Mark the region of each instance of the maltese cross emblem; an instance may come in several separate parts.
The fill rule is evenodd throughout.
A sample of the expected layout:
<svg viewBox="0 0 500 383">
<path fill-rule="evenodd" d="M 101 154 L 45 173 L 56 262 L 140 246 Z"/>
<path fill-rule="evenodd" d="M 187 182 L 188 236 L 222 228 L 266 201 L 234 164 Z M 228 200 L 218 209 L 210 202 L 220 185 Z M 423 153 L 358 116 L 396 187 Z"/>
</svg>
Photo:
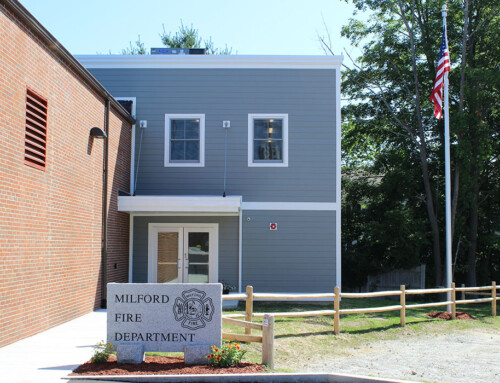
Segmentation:
<svg viewBox="0 0 500 383">
<path fill-rule="evenodd" d="M 178 297 L 176 298 L 173 309 L 176 321 L 181 322 L 181 327 L 195 330 L 206 326 L 206 322 L 211 322 L 214 310 L 214 306 L 211 298 L 205 298 L 206 294 L 205 292 L 195 289 L 182 292 L 182 298 Z"/>
</svg>

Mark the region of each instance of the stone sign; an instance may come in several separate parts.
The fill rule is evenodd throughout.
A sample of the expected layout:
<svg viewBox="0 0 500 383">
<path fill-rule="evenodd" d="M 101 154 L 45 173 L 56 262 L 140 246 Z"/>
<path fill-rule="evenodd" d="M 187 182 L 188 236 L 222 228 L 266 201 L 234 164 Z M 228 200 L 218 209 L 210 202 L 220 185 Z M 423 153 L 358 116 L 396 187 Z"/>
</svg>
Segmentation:
<svg viewBox="0 0 500 383">
<path fill-rule="evenodd" d="M 138 346 L 143 351 L 185 352 L 185 346 L 207 346 L 216 345 L 220 346 L 222 338 L 222 285 L 218 283 L 214 284 L 168 284 L 146 283 L 139 284 L 119 283 L 109 283 L 108 287 L 107 302 L 107 341 L 112 343 L 120 355 L 120 348 L 124 350 Z"/>
</svg>

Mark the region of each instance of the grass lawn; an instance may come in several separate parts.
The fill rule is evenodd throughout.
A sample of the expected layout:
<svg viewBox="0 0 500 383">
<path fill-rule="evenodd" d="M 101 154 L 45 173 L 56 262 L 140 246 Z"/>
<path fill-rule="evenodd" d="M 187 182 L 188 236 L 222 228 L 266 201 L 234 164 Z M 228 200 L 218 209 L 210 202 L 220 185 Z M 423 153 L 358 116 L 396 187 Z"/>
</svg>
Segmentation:
<svg viewBox="0 0 500 383">
<path fill-rule="evenodd" d="M 445 311 L 446 307 L 436 307 L 406 310 L 406 327 L 402 328 L 399 324 L 399 311 L 371 314 L 347 315 L 340 318 L 340 335 L 333 335 L 333 316 L 298 318 L 275 318 L 275 369 L 282 371 L 294 371 L 311 363 L 320 361 L 326 357 L 348 355 L 377 341 L 416 336 L 423 334 L 443 334 L 470 329 L 500 328 L 500 317 L 491 318 L 491 303 L 457 306 L 457 311 L 465 311 L 473 316 L 476 320 L 460 320 L 450 321 L 427 318 L 425 314 L 434 311 Z M 254 302 L 254 312 L 271 313 L 275 312 L 306 311 L 330 309 L 333 304 L 301 303 Z M 400 301 L 377 299 L 350 299 L 344 298 L 341 303 L 341 309 L 397 305 Z M 261 343 L 242 344 L 247 352 L 243 360 L 261 364 Z M 244 328 L 224 325 L 224 332 L 244 333 Z M 244 303 L 240 303 L 238 309 L 224 310 L 223 314 L 244 313 Z M 261 331 L 251 330 L 259 335 Z M 409 304 L 418 302 L 406 302 Z"/>
</svg>

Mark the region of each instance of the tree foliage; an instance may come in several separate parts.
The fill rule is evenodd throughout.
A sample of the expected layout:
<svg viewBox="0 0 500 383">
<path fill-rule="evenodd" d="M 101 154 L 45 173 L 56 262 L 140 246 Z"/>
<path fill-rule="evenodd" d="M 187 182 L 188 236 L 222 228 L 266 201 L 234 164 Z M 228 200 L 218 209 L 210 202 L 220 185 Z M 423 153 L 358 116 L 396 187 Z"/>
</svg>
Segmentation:
<svg viewBox="0 0 500 383">
<path fill-rule="evenodd" d="M 215 48 L 214 44 L 211 38 L 205 40 L 199 35 L 199 31 L 192 24 L 188 27 L 184 25 L 181 20 L 181 25 L 178 32 L 172 33 L 168 33 L 164 30 L 162 34 L 160 35 L 162 43 L 167 47 L 174 48 L 206 48 L 206 54 L 213 55 L 228 55 L 232 53 L 232 48 L 228 48 L 227 45 L 223 48 Z"/>
<path fill-rule="evenodd" d="M 343 95 L 351 101 L 343 109 L 343 236 L 344 284 L 361 285 L 368 273 L 428 263 L 435 285 L 444 283 L 445 226 L 444 195 L 444 146 L 443 123 L 433 118 L 433 104 L 428 100 L 432 88 L 442 30 L 441 2 L 433 0 L 352 0 L 357 10 L 371 13 L 367 22 L 354 18 L 342 29 L 342 35 L 361 48 L 361 57 L 346 64 L 343 76 Z M 450 2 L 448 17 L 448 35 L 452 64 L 450 75 L 450 122 L 452 146 L 454 255 L 456 259 L 455 280 L 477 284 L 476 275 L 485 282 L 499 277 L 500 259 L 500 210 L 499 185 L 500 81 L 499 52 L 500 30 L 499 5 L 497 0 Z"/>
<path fill-rule="evenodd" d="M 182 21 L 178 31 L 174 33 L 172 32 L 167 33 L 163 25 L 163 33 L 160 34 L 161 41 L 163 45 L 169 48 L 202 48 L 206 49 L 206 54 L 211 55 L 228 55 L 232 54 L 232 48 L 228 48 L 226 44 L 224 48 L 216 48 L 211 38 L 207 39 L 203 39 L 199 34 L 199 31 L 192 24 L 189 27 L 184 25 Z M 147 54 L 144 44 L 140 41 L 140 36 L 138 36 L 138 40 L 133 44 L 129 41 L 129 47 L 122 50 L 122 55 L 143 55 Z"/>
<path fill-rule="evenodd" d="M 140 39 L 140 34 L 138 37 L 133 46 L 132 42 L 129 42 L 129 47 L 125 49 L 123 49 L 121 54 L 124 55 L 144 55 L 146 54 L 146 50 L 144 46 L 144 42 L 143 44 Z"/>
</svg>

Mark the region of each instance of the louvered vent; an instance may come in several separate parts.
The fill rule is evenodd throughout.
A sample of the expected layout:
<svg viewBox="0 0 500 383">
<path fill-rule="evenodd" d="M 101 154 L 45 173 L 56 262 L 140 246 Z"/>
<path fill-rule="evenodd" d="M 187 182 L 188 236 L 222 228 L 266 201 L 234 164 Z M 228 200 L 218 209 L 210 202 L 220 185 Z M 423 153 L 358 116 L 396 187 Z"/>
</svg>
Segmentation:
<svg viewBox="0 0 500 383">
<path fill-rule="evenodd" d="M 45 100 L 29 89 L 27 89 L 26 104 L 26 122 L 25 145 L 25 164 L 44 170 L 46 165 L 47 122 L 47 101 Z"/>
</svg>

